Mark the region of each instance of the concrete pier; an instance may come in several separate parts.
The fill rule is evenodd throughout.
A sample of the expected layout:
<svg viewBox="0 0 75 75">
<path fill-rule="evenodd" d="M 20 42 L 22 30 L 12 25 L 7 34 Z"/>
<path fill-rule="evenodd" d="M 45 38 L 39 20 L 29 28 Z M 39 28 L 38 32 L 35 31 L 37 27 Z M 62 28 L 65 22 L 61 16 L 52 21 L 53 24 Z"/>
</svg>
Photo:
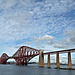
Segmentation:
<svg viewBox="0 0 75 75">
<path fill-rule="evenodd" d="M 51 67 L 50 60 L 50 55 L 48 55 L 47 67 L 50 68 Z"/>
<path fill-rule="evenodd" d="M 72 68 L 71 57 L 71 53 L 69 51 L 68 53 L 68 68 Z"/>
<path fill-rule="evenodd" d="M 43 50 L 40 51 L 39 60 L 39 67 L 44 67 L 44 59 Z"/>
<path fill-rule="evenodd" d="M 59 53 L 57 53 L 56 56 L 56 68 L 60 68 L 59 56 Z"/>
</svg>

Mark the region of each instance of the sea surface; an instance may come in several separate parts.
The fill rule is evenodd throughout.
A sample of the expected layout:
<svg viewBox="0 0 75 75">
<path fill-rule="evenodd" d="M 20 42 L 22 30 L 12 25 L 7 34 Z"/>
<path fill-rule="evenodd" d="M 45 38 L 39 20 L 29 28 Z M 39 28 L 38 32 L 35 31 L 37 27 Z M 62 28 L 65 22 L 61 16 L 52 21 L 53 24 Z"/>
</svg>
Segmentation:
<svg viewBox="0 0 75 75">
<path fill-rule="evenodd" d="M 75 70 L 64 70 L 58 69 L 54 69 L 54 67 L 57 67 L 54 65 L 50 66 L 53 67 L 50 69 L 49 67 L 48 69 L 46 64 L 44 68 L 38 67 L 38 65 L 36 64 L 29 64 L 26 66 L 19 66 L 15 64 L 11 65 L 10 64 L 2 65 L 0 63 L 0 75 L 75 75 Z M 67 68 L 67 65 L 61 65 L 62 68 Z M 72 67 L 75 68 L 75 66 Z"/>
</svg>

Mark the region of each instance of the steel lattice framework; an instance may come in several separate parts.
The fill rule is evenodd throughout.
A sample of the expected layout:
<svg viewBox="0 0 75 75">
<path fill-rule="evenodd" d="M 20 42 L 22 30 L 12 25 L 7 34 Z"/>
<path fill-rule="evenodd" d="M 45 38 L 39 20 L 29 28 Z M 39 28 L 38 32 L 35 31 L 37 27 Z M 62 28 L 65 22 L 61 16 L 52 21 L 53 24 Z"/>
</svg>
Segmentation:
<svg viewBox="0 0 75 75">
<path fill-rule="evenodd" d="M 0 59 L 0 63 L 2 64 L 6 64 L 6 62 L 8 59 L 9 58 L 7 54 L 5 53 L 3 53 Z"/>
<path fill-rule="evenodd" d="M 5 53 L 1 56 L 0 61 L 1 64 L 6 64 L 6 61 L 11 58 L 14 58 L 16 60 L 17 64 L 21 65 L 19 64 L 25 65 L 23 64 L 27 65 L 28 62 L 34 57 L 40 54 L 40 50 L 35 49 L 27 46 L 24 46 L 20 47 L 12 57 L 10 57 Z"/>
</svg>

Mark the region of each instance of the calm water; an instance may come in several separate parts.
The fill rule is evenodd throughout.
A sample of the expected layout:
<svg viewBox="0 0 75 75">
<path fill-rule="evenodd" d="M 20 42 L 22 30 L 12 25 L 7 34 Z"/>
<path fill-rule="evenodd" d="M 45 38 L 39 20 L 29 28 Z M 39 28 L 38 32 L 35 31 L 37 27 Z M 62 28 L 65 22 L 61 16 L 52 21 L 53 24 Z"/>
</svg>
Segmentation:
<svg viewBox="0 0 75 75">
<path fill-rule="evenodd" d="M 45 66 L 46 67 L 42 68 L 38 67 L 38 65 L 28 64 L 28 66 L 24 66 L 10 65 L 0 65 L 0 75 L 75 75 L 75 70 L 63 70 L 53 69 L 55 66 L 56 65 L 52 65 L 52 69 L 49 69 Z M 65 67 L 65 68 L 68 66 L 63 66 L 63 65 L 60 67 Z M 74 67 L 75 69 L 75 66 L 73 66 Z"/>
</svg>

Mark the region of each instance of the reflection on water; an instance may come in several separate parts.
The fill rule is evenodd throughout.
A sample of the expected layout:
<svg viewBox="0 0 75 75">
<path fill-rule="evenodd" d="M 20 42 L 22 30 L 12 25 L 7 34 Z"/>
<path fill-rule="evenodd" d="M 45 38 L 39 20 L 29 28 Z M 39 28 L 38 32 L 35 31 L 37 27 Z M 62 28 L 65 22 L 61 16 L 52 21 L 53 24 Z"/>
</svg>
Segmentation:
<svg viewBox="0 0 75 75">
<path fill-rule="evenodd" d="M 29 64 L 27 65 L 29 66 L 25 66 L 11 65 L 1 65 L 0 63 L 0 75 L 75 75 L 75 71 L 73 70 L 63 70 L 53 69 L 55 66 L 56 65 L 52 65 L 52 69 L 49 68 L 48 69 L 46 64 L 44 68 L 41 68 L 37 66 L 39 65 Z M 62 67 L 65 68 L 63 67 L 67 68 L 67 65 L 61 65 L 61 67 Z M 75 66 L 72 67 L 75 68 Z"/>
</svg>

